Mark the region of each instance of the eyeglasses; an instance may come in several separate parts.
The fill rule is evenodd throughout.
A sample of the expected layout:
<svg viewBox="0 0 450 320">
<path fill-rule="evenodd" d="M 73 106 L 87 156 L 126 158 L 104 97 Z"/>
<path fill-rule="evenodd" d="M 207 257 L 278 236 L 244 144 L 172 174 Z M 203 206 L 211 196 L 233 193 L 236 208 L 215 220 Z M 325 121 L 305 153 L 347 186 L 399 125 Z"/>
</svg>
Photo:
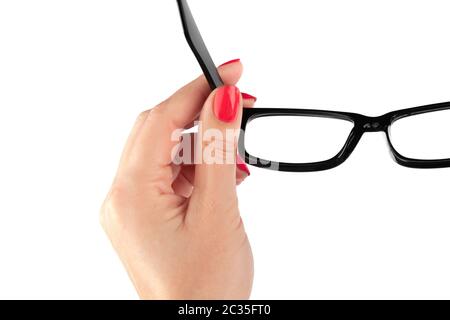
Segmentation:
<svg viewBox="0 0 450 320">
<path fill-rule="evenodd" d="M 384 132 L 391 152 L 396 162 L 404 166 L 414 168 L 437 168 L 450 167 L 450 102 L 436 104 L 393 111 L 378 117 L 373 117 L 347 112 L 306 109 L 263 108 L 244 108 L 238 146 L 238 152 L 246 163 L 258 167 L 281 171 L 298 172 L 317 171 L 331 169 L 343 163 L 353 151 L 365 132 Z M 224 84 L 201 36 L 186 0 L 177 0 L 186 39 L 197 60 L 212 90 Z"/>
</svg>

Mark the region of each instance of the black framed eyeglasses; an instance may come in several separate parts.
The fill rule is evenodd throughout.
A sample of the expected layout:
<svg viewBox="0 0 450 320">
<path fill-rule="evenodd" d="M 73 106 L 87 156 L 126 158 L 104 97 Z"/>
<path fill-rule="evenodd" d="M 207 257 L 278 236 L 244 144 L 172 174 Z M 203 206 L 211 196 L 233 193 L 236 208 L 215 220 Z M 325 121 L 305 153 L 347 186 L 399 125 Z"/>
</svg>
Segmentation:
<svg viewBox="0 0 450 320">
<path fill-rule="evenodd" d="M 384 132 L 391 152 L 396 162 L 404 166 L 414 168 L 437 168 L 450 167 L 450 102 L 441 103 L 393 111 L 377 117 L 366 116 L 358 113 L 309 109 L 261 108 L 244 109 L 238 147 L 239 153 L 246 163 L 258 167 L 282 171 L 298 172 L 319 171 L 333 168 L 343 163 L 353 151 L 365 132 Z M 177 0 L 185 35 L 188 43 L 199 63 L 212 90 L 223 85 L 221 78 L 200 34 L 186 0 Z"/>
</svg>

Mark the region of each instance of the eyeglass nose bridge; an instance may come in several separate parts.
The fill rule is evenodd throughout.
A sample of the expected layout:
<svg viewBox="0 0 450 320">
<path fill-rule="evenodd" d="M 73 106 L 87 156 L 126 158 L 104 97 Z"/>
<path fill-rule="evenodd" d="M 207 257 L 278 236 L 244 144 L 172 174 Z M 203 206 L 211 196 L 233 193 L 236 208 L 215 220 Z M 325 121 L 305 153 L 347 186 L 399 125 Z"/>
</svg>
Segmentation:
<svg viewBox="0 0 450 320">
<path fill-rule="evenodd" d="M 359 120 L 360 126 L 363 132 L 386 132 L 389 125 L 389 121 L 388 116 L 385 115 L 376 117 L 365 116 L 361 116 L 361 119 Z"/>
</svg>

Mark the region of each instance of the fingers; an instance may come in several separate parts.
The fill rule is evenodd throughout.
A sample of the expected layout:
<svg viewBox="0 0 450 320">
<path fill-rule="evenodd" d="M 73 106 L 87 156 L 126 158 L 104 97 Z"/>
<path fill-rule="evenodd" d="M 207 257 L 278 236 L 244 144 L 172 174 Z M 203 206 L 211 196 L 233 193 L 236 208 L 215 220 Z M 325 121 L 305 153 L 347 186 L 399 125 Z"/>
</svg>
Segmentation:
<svg viewBox="0 0 450 320">
<path fill-rule="evenodd" d="M 243 103 L 241 94 L 238 88 L 234 86 L 223 86 L 214 91 L 208 98 L 205 103 L 200 116 L 199 132 L 197 145 L 202 147 L 196 149 L 196 156 L 201 155 L 201 163 L 196 165 L 193 196 L 196 194 L 203 195 L 207 195 L 208 201 L 219 205 L 221 203 L 226 205 L 231 201 L 235 201 L 236 197 L 236 149 L 242 114 Z"/>
<path fill-rule="evenodd" d="M 204 76 L 201 76 L 179 90 L 167 100 L 167 103 L 162 107 L 162 111 L 167 115 L 167 120 L 171 122 L 177 128 L 181 128 L 192 121 L 197 118 L 205 101 L 211 92 L 211 90 Z M 225 84 L 234 85 L 238 82 L 242 74 L 243 68 L 241 61 L 236 61 L 236 62 L 219 67 L 218 70 L 221 77 Z"/>
<path fill-rule="evenodd" d="M 179 164 L 182 165 L 180 170 L 183 170 L 188 167 L 195 167 L 196 159 L 195 160 L 196 152 L 196 145 L 199 139 L 197 132 L 192 132 L 188 133 L 183 133 L 181 137 L 179 148 L 173 158 L 175 164 Z M 242 180 L 251 174 L 248 168 L 245 163 L 237 153 L 236 158 L 237 173 L 236 177 Z M 193 180 L 190 180 L 192 183 L 193 185 Z"/>
<path fill-rule="evenodd" d="M 177 166 L 178 168 L 172 186 L 175 194 L 188 198 L 192 195 L 193 188 L 195 176 L 195 165 L 187 165 Z M 236 177 L 236 185 L 240 185 L 250 174 L 245 165 L 244 169 L 237 164 Z M 237 157 L 237 161 L 239 165 L 239 161 Z"/>
<path fill-rule="evenodd" d="M 175 194 L 181 196 L 185 198 L 189 198 L 192 194 L 193 186 L 191 182 L 187 176 L 185 175 L 189 173 L 182 170 L 182 172 L 181 170 L 172 184 L 172 187 Z"/>
<path fill-rule="evenodd" d="M 252 108 L 255 104 L 257 100 L 258 99 L 254 96 L 247 93 L 242 92 L 243 106 L 245 108 Z"/>
<path fill-rule="evenodd" d="M 244 93 L 242 93 L 243 103 L 243 107 L 246 108 L 253 108 L 256 102 L 257 98 L 251 95 Z M 198 117 L 194 119 L 194 121 L 193 121 L 183 127 L 186 129 L 189 129 L 195 126 L 195 122 L 197 122 L 199 119 L 199 114 Z"/>
<path fill-rule="evenodd" d="M 148 173 L 156 167 L 166 166 L 171 163 L 171 151 L 179 143 L 174 134 L 177 128 L 183 128 L 197 118 L 204 102 L 210 91 L 208 84 L 204 76 L 201 76 L 176 92 L 174 95 L 156 107 L 150 110 L 137 121 L 123 154 L 119 169 L 119 173 L 130 172 L 136 176 L 146 177 Z M 242 65 L 239 60 L 235 62 L 219 67 L 218 71 L 225 83 L 234 84 L 238 81 L 242 73 Z"/>
</svg>

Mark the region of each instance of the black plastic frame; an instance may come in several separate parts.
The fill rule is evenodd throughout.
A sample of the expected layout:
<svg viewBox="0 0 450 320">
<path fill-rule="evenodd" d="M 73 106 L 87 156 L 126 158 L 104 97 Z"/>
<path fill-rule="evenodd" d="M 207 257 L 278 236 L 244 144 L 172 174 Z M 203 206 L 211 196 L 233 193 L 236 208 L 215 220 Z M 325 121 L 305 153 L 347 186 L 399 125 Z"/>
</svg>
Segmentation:
<svg viewBox="0 0 450 320">
<path fill-rule="evenodd" d="M 351 155 L 364 133 L 369 132 L 385 132 L 390 150 L 396 162 L 403 166 L 414 168 L 437 168 L 450 167 L 450 159 L 426 160 L 408 158 L 398 153 L 392 144 L 389 129 L 394 122 L 405 117 L 431 112 L 450 109 L 450 101 L 441 103 L 393 111 L 377 117 L 368 116 L 356 113 L 336 111 L 308 109 L 262 108 L 244 108 L 241 128 L 243 132 L 240 135 L 238 144 L 239 154 L 244 158 L 245 162 L 253 166 L 281 171 L 298 172 L 320 171 L 333 168 L 341 164 Z M 269 116 L 303 116 L 333 118 L 353 122 L 354 126 L 341 150 L 333 157 L 325 161 L 306 163 L 295 163 L 275 162 L 268 159 L 263 159 L 250 155 L 245 148 L 245 131 L 248 123 L 257 118 Z M 212 90 L 223 85 L 221 78 L 200 34 L 186 0 L 177 0 L 184 31 L 188 43 L 199 63 Z"/>
<path fill-rule="evenodd" d="M 450 109 L 450 102 L 436 104 L 393 111 L 377 117 L 371 117 L 356 113 L 323 110 L 301 109 L 256 108 L 249 109 L 245 109 L 243 114 L 242 125 L 243 134 L 240 135 L 239 144 L 239 152 L 246 162 L 254 166 L 282 171 L 301 172 L 327 170 L 335 167 L 343 163 L 351 154 L 365 132 L 384 132 L 386 136 L 390 150 L 396 162 L 404 166 L 414 168 L 435 168 L 450 167 L 450 159 L 428 160 L 412 159 L 402 155 L 393 147 L 389 130 L 392 124 L 399 119 L 410 116 L 431 112 Z M 263 159 L 250 155 L 245 149 L 245 131 L 248 123 L 257 118 L 269 116 L 300 116 L 321 117 L 345 120 L 352 122 L 354 125 L 342 149 L 333 157 L 325 161 L 308 163 L 290 163 L 276 162 Z"/>
</svg>

